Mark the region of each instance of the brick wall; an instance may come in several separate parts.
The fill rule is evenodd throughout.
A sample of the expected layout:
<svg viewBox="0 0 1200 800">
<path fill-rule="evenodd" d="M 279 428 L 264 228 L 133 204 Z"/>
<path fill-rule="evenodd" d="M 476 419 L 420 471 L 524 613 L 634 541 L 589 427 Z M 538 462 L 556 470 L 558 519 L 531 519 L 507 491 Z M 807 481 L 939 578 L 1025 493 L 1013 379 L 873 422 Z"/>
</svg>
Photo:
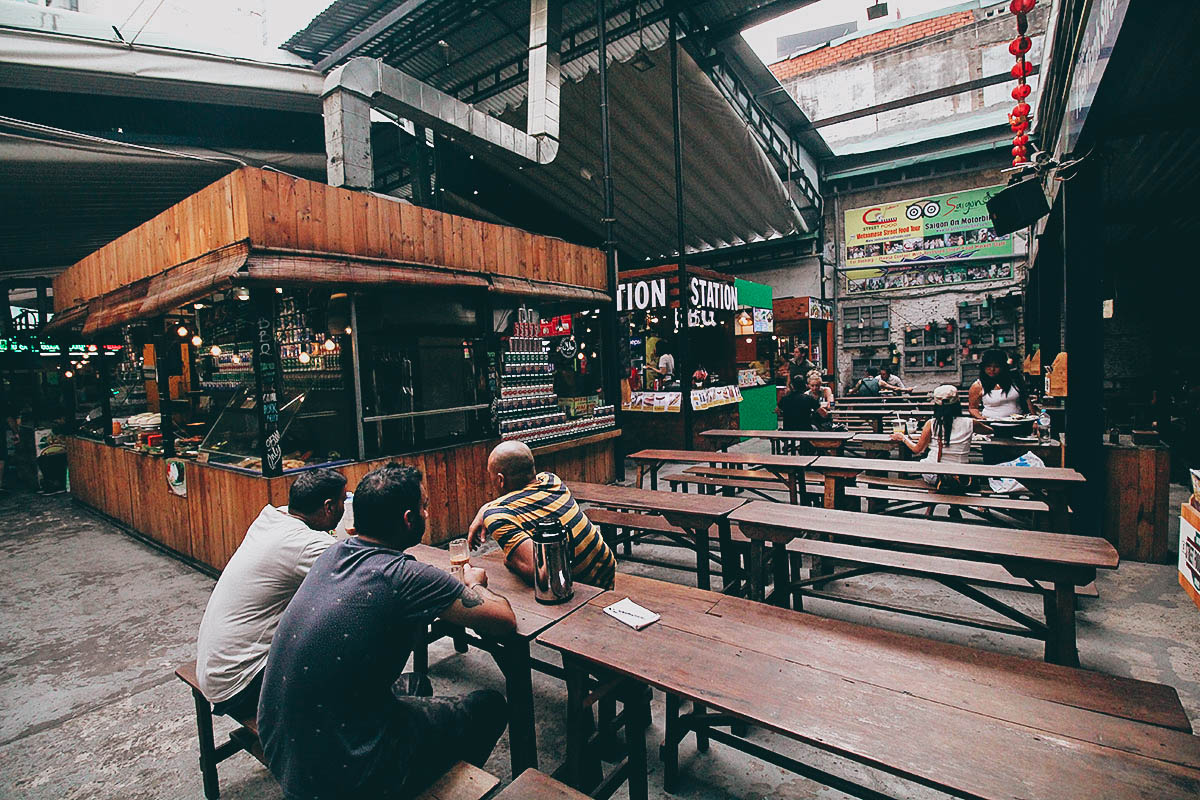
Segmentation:
<svg viewBox="0 0 1200 800">
<path fill-rule="evenodd" d="M 826 46 L 771 65 L 770 69 L 781 82 L 799 75 L 830 66 L 871 53 L 878 52 L 969 25 L 975 21 L 974 11 L 967 10 L 907 25 L 862 36 L 832 47 Z"/>
</svg>

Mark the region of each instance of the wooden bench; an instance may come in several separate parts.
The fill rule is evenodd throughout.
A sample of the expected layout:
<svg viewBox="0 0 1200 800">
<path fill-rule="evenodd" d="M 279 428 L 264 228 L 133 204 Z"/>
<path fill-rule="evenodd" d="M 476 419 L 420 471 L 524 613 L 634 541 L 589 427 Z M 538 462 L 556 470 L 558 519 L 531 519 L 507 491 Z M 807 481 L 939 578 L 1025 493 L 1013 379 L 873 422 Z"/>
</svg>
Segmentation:
<svg viewBox="0 0 1200 800">
<path fill-rule="evenodd" d="M 248 752 L 266 766 L 266 759 L 261 747 L 256 717 L 235 720 L 241 725 L 231 733 L 229 740 L 219 746 L 215 745 L 213 729 L 213 708 L 200 690 L 194 662 L 180 665 L 174 674 L 190 688 L 195 705 L 200 754 L 199 758 L 205 795 L 208 800 L 216 800 L 220 796 L 217 765 L 238 752 Z M 498 785 L 499 779 L 483 770 L 465 762 L 458 762 L 419 796 L 418 800 L 482 800 Z M 560 795 L 531 795 L 529 796 L 554 798 Z"/>
<path fill-rule="evenodd" d="M 652 543 L 664 546 L 694 550 L 694 534 L 681 527 L 672 524 L 659 515 L 620 511 L 598 507 L 590 507 L 585 510 L 588 519 L 601 527 L 605 539 L 615 552 L 619 545 L 624 549 L 620 557 L 624 560 L 673 569 L 686 570 L 690 569 L 679 564 L 641 556 L 635 556 L 632 552 L 632 543 L 647 541 L 646 534 L 657 534 Z M 748 560 L 749 539 L 733 526 L 730 532 L 732 547 L 728 553 L 720 549 L 719 537 L 710 535 L 709 559 L 723 568 L 715 573 L 722 576 L 726 591 L 737 591 L 740 586 L 737 582 Z M 733 559 L 732 570 L 724 570 L 728 559 Z M 712 545 L 717 543 L 719 555 L 714 555 Z M 605 529 L 613 529 L 613 534 L 608 533 Z"/>
<path fill-rule="evenodd" d="M 769 491 L 786 493 L 790 490 L 787 484 L 765 470 L 735 469 L 697 466 L 686 469 L 681 473 L 664 476 L 673 491 L 678 491 L 681 486 L 685 493 L 689 484 L 699 487 L 709 487 L 714 494 L 718 490 L 741 491 L 749 491 L 767 500 L 777 500 L 764 493 Z M 820 493 L 824 488 L 816 476 L 806 476 L 806 491 Z"/>
<path fill-rule="evenodd" d="M 531 768 L 525 771 L 491 800 L 590 800 L 587 795 L 583 794 L 539 771 Z"/>
</svg>

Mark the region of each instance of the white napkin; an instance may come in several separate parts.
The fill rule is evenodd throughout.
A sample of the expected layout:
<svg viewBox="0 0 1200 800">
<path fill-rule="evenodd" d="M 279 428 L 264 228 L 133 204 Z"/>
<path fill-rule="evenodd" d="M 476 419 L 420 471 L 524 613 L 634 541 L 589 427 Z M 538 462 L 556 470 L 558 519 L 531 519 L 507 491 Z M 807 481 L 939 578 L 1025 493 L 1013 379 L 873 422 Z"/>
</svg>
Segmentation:
<svg viewBox="0 0 1200 800">
<path fill-rule="evenodd" d="M 603 609 L 605 613 L 636 630 L 641 630 L 661 619 L 660 615 L 642 607 L 627 597 Z"/>
</svg>

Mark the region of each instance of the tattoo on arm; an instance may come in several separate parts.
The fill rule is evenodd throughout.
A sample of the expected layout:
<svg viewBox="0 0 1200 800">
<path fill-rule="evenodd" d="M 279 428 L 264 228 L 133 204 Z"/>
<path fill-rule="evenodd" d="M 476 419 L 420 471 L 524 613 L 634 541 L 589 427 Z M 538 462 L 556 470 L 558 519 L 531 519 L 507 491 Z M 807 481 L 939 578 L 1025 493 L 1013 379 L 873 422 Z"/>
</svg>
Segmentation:
<svg viewBox="0 0 1200 800">
<path fill-rule="evenodd" d="M 460 596 L 460 600 L 465 608 L 473 608 L 483 604 L 490 597 L 497 597 L 480 584 L 466 587 Z"/>
</svg>

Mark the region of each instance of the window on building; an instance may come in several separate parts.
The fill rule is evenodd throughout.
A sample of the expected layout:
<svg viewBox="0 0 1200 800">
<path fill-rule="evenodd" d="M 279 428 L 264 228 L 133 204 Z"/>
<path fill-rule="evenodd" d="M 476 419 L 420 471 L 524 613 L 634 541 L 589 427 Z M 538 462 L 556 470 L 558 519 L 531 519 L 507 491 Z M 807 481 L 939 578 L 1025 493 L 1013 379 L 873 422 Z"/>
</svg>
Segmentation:
<svg viewBox="0 0 1200 800">
<path fill-rule="evenodd" d="M 844 307 L 842 311 L 843 337 L 843 345 L 851 347 L 865 345 L 883 345 L 889 342 L 889 305 L 885 304 L 865 305 Z"/>
<path fill-rule="evenodd" d="M 930 322 L 923 326 L 911 326 L 905 330 L 903 364 L 905 373 L 953 370 L 958 368 L 958 326 L 951 322 Z"/>
</svg>

